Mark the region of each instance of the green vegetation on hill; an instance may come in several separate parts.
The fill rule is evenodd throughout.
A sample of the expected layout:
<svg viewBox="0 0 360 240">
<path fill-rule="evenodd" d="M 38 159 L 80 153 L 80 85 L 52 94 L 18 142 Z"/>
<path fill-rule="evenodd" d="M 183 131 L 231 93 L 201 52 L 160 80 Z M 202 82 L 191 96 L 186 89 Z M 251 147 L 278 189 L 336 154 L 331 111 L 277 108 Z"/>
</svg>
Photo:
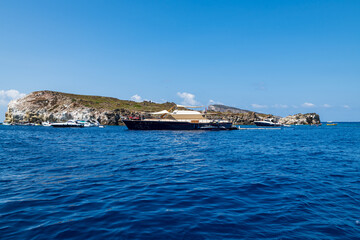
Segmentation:
<svg viewBox="0 0 360 240">
<path fill-rule="evenodd" d="M 162 103 L 156 103 L 149 101 L 137 102 L 126 100 L 121 100 L 116 98 L 99 96 L 86 95 L 70 94 L 69 93 L 53 92 L 55 93 L 71 99 L 71 102 L 77 105 L 83 105 L 83 106 L 99 110 L 104 110 L 113 111 L 117 109 L 125 109 L 131 111 L 159 111 L 170 108 L 175 104 L 170 102 Z"/>
</svg>

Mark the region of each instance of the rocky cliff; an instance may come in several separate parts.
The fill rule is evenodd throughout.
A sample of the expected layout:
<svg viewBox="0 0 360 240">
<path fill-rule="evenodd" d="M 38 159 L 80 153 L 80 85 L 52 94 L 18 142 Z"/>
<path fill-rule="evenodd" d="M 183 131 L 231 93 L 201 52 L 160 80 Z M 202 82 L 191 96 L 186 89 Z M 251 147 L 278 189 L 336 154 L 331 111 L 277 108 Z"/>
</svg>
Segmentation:
<svg viewBox="0 0 360 240">
<path fill-rule="evenodd" d="M 267 119 L 274 119 L 278 122 L 282 124 L 295 125 L 307 125 L 320 124 L 320 119 L 319 115 L 315 113 L 311 113 L 291 115 L 283 118 L 269 114 L 265 114 L 252 112 L 242 113 L 237 114 L 231 113 L 210 112 L 207 118 L 214 119 L 220 119 L 229 120 L 238 125 L 254 125 L 254 121 L 259 121 Z"/>
<path fill-rule="evenodd" d="M 5 122 L 10 123 L 23 123 L 27 122 L 34 123 L 40 123 L 45 121 L 54 122 L 64 122 L 68 120 L 82 120 L 97 121 L 102 124 L 107 125 L 118 125 L 122 124 L 122 117 L 143 116 L 147 117 L 149 112 L 160 111 L 165 109 L 169 109 L 175 104 L 168 102 L 162 104 L 146 101 L 140 103 L 132 101 L 120 100 L 115 98 L 95 96 L 79 95 L 50 91 L 38 91 L 29 94 L 21 99 L 15 100 L 10 102 L 5 117 Z M 268 118 L 276 118 L 280 123 L 287 124 L 320 124 L 320 116 L 314 113 L 304 114 L 298 114 L 291 116 L 281 118 L 268 114 L 263 114 L 221 105 L 213 105 L 209 107 L 207 118 L 214 119 L 222 119 L 229 120 L 236 124 L 243 125 L 249 125 L 254 124 L 254 121 L 261 120 Z"/>
<path fill-rule="evenodd" d="M 216 112 L 227 113 L 236 113 L 234 114 L 243 113 L 249 113 L 250 111 L 233 107 L 223 105 L 219 104 L 216 104 L 208 106 L 208 110 Z"/>
<path fill-rule="evenodd" d="M 307 125 L 320 124 L 320 117 L 319 115 L 315 113 L 311 113 L 303 114 L 299 113 L 299 114 L 292 115 L 279 119 L 279 123 L 283 124 L 296 125 Z"/>
<path fill-rule="evenodd" d="M 260 114 L 254 113 L 256 112 L 236 113 L 231 113 L 227 112 L 227 113 L 209 111 L 207 115 L 207 118 L 212 119 L 219 119 L 228 120 L 238 125 L 253 125 L 255 121 L 264 119 L 268 117 L 270 117 L 273 115 Z"/>
<path fill-rule="evenodd" d="M 146 101 L 139 103 L 131 101 L 121 100 L 115 98 L 95 96 L 79 95 L 50 91 L 38 91 L 29 94 L 21 99 L 11 101 L 8 106 L 8 110 L 5 116 L 5 122 L 12 123 L 20 123 L 24 122 L 39 123 L 44 121 L 57 122 L 63 122 L 69 120 L 86 120 L 97 121 L 102 124 L 109 125 L 117 125 L 121 124 L 121 117 L 130 116 L 135 116 L 145 113 L 143 112 L 159 111 L 164 109 L 168 109 L 175 103 L 168 103 L 160 104 Z"/>
</svg>

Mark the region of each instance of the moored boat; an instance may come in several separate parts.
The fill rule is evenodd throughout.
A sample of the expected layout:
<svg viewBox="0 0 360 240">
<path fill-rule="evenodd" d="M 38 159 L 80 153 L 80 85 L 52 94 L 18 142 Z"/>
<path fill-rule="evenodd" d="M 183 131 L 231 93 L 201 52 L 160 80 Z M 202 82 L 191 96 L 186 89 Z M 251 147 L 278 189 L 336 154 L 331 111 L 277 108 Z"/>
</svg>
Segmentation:
<svg viewBox="0 0 360 240">
<path fill-rule="evenodd" d="M 90 121 L 80 120 L 69 120 L 69 121 L 62 123 L 55 123 L 43 122 L 42 125 L 45 126 L 50 126 L 48 125 L 58 128 L 70 128 L 75 127 L 79 128 L 88 127 L 98 127 L 102 126 L 96 121 L 94 121 L 88 120 Z"/>
<path fill-rule="evenodd" d="M 264 119 L 266 120 L 258 121 L 254 121 L 254 123 L 256 126 L 271 127 L 279 127 L 283 126 L 282 124 L 274 122 L 273 119 Z"/>
<path fill-rule="evenodd" d="M 333 121 L 328 121 L 326 125 L 329 126 L 335 126 L 338 124 L 336 123 L 331 122 Z"/>
<path fill-rule="evenodd" d="M 83 124 L 85 128 L 86 127 L 97 127 L 101 125 L 97 122 L 95 121 L 93 121 L 77 120 L 76 122 L 80 124 Z"/>
<path fill-rule="evenodd" d="M 198 111 L 188 110 L 177 110 L 171 111 L 172 109 L 168 110 L 170 111 L 164 110 L 159 112 L 151 113 L 152 116 L 161 116 L 156 118 L 140 119 L 127 119 L 123 121 L 129 130 L 233 130 L 237 129 L 230 121 L 222 120 L 215 120 L 207 119 L 204 114 Z M 186 106 L 177 105 L 173 107 L 182 107 L 191 108 Z"/>
<path fill-rule="evenodd" d="M 64 123 L 51 123 L 51 126 L 57 128 L 83 128 L 84 126 L 85 125 L 76 121 L 70 120 Z"/>
<path fill-rule="evenodd" d="M 42 124 L 41 125 L 45 127 L 50 127 L 51 125 L 51 123 L 49 122 L 42 122 Z"/>
</svg>

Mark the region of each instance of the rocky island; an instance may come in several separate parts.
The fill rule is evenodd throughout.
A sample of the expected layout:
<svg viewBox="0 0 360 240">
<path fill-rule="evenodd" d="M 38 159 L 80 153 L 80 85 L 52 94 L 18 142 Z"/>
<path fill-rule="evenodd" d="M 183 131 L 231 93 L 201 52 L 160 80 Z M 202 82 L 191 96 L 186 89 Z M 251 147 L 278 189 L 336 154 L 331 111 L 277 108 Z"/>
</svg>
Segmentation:
<svg viewBox="0 0 360 240">
<path fill-rule="evenodd" d="M 14 100 L 9 103 L 7 111 L 5 115 L 5 122 L 13 124 L 22 123 L 60 122 L 64 122 L 70 120 L 79 120 L 96 121 L 104 125 L 122 125 L 122 119 L 130 117 L 141 116 L 147 117 L 149 113 L 171 108 L 175 103 L 170 102 L 162 103 L 156 103 L 149 101 L 137 102 L 108 97 L 71 94 L 52 91 L 37 91 L 31 93 L 20 99 Z M 254 121 L 261 120 L 268 118 L 276 118 L 281 124 L 319 124 L 320 120 L 319 115 L 315 113 L 299 114 L 282 118 L 268 114 L 258 113 L 250 111 L 222 105 L 210 105 L 208 109 L 207 117 L 211 119 L 220 119 L 229 120 L 236 124 L 243 125 L 253 124 Z"/>
</svg>

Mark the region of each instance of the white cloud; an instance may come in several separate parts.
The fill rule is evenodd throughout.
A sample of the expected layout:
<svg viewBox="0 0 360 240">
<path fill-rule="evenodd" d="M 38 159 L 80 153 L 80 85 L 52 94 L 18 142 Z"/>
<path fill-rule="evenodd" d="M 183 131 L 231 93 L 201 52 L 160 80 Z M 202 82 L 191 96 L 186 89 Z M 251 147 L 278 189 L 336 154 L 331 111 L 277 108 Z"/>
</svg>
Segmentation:
<svg viewBox="0 0 360 240">
<path fill-rule="evenodd" d="M 306 101 L 305 103 L 301 105 L 304 107 L 315 107 L 315 104 L 307 102 Z"/>
<path fill-rule="evenodd" d="M 265 105 L 256 104 L 252 104 L 250 105 L 254 108 L 266 108 L 269 106 Z"/>
<path fill-rule="evenodd" d="M 215 101 L 211 99 L 210 99 L 208 103 L 208 105 L 212 105 L 217 104 L 223 105 L 223 103 L 221 102 Z"/>
<path fill-rule="evenodd" d="M 323 104 L 323 107 L 326 108 L 330 108 L 332 106 L 328 104 Z"/>
<path fill-rule="evenodd" d="M 23 97 L 27 95 L 23 93 L 21 93 L 17 90 L 12 89 L 10 90 L 0 90 L 0 105 L 5 105 L 5 106 L 12 100 L 18 99 Z"/>
<path fill-rule="evenodd" d="M 350 107 L 351 106 L 347 105 L 342 106 L 347 109 L 350 109 Z"/>
<path fill-rule="evenodd" d="M 137 94 L 136 94 L 132 96 L 131 99 L 133 101 L 137 102 L 141 102 L 142 101 L 142 97 Z"/>
<path fill-rule="evenodd" d="M 282 104 L 276 104 L 271 107 L 275 108 L 288 108 L 288 105 Z"/>
<path fill-rule="evenodd" d="M 195 105 L 199 104 L 195 99 L 195 95 L 190 93 L 184 92 L 182 93 L 178 92 L 177 95 L 181 98 L 183 98 L 182 104 L 187 105 Z"/>
</svg>

